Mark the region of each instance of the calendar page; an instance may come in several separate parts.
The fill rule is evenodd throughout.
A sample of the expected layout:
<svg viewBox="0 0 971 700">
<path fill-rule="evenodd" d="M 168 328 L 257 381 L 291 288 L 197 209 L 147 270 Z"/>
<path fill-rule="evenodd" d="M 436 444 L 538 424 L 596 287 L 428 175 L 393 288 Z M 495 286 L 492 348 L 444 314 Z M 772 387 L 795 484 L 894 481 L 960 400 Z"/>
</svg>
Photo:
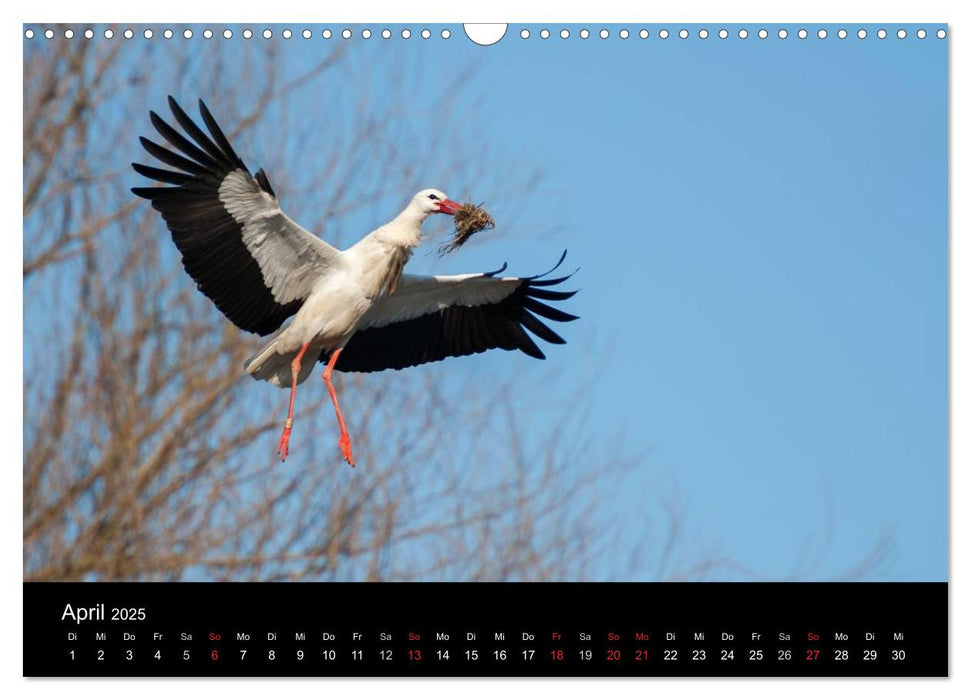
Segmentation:
<svg viewBox="0 0 971 700">
<path fill-rule="evenodd" d="M 720 677 L 948 676 L 948 24 L 851 23 L 321 24 L 23 24 L 23 567 L 25 676 L 497 676 Z"/>
</svg>

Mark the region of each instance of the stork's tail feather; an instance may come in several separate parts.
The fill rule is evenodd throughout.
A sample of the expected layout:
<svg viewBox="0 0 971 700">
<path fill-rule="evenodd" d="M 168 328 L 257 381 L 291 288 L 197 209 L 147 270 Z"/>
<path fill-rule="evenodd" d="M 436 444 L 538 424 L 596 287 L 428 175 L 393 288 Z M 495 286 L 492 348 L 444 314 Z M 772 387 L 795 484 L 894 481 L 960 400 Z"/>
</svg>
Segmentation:
<svg viewBox="0 0 971 700">
<path fill-rule="evenodd" d="M 292 362 L 299 352 L 299 348 L 286 352 L 279 352 L 276 348 L 278 340 L 274 339 L 246 361 L 244 368 L 254 379 L 266 381 L 276 386 L 284 388 L 290 388 L 292 384 Z M 303 356 L 298 377 L 298 384 L 306 380 L 311 374 L 320 354 L 321 350 L 310 348 Z"/>
</svg>

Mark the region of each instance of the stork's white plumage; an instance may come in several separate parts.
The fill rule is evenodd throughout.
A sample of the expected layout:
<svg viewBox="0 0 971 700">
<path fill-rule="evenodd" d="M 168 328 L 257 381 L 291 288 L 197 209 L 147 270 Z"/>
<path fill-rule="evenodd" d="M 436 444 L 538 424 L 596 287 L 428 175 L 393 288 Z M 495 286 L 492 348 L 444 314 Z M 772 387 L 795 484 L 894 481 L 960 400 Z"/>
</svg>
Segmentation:
<svg viewBox="0 0 971 700">
<path fill-rule="evenodd" d="M 367 372 L 402 368 L 491 349 L 520 350 L 541 360 L 545 356 L 526 331 L 550 343 L 563 344 L 564 340 L 536 317 L 566 322 L 576 318 L 538 300 L 564 301 L 576 293 L 549 289 L 569 278 L 499 277 L 505 266 L 494 272 L 432 277 L 403 274 L 403 269 L 421 238 L 421 224 L 432 213 L 454 214 L 461 206 L 436 189 L 421 190 L 399 215 L 346 250 L 337 250 L 284 215 L 263 169 L 252 176 L 202 101 L 198 104 L 208 135 L 169 97 L 171 111 L 189 139 L 151 111 L 151 123 L 176 151 L 142 138 L 145 150 L 174 171 L 133 163 L 134 170 L 169 187 L 133 187 L 134 194 L 149 199 L 165 220 L 182 255 L 183 265 L 202 291 L 238 328 L 263 335 L 275 333 L 268 343 L 245 363 L 245 370 L 254 377 L 291 390 L 288 415 L 277 449 L 283 460 L 288 454 L 296 386 L 307 378 L 318 359 L 327 365 L 322 376 L 334 405 L 341 432 L 339 446 L 347 463 L 354 464 L 349 436 L 331 379 L 332 371 Z"/>
</svg>

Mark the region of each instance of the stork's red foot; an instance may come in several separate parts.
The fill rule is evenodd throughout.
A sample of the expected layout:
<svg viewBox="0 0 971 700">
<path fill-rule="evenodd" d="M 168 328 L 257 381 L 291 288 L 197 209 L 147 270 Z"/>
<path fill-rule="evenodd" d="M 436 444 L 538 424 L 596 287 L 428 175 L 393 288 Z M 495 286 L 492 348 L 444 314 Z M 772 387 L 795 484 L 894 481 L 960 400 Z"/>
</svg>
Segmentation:
<svg viewBox="0 0 971 700">
<path fill-rule="evenodd" d="M 355 466 L 354 460 L 351 449 L 351 443 L 349 435 L 347 432 L 342 432 L 339 441 L 339 446 L 344 458 L 352 468 Z"/>
<path fill-rule="evenodd" d="M 288 448 L 292 425 L 292 421 L 288 419 L 285 423 L 283 431 L 278 444 L 277 452 L 281 457 L 281 461 L 285 461 L 288 454 Z"/>
</svg>

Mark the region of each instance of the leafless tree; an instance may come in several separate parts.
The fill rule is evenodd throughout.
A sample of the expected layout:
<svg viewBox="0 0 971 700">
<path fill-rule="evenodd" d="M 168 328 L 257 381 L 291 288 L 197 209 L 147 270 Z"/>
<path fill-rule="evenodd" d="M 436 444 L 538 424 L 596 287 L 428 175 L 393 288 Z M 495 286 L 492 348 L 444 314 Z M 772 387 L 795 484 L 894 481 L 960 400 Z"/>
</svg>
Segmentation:
<svg viewBox="0 0 971 700">
<path fill-rule="evenodd" d="M 255 346 L 253 337 L 234 329 L 192 285 L 157 214 L 128 191 L 138 181 L 128 163 L 140 158 L 137 136 L 147 127 L 147 109 L 163 107 L 165 93 L 207 98 L 252 169 L 265 166 L 289 214 L 333 242 L 346 245 L 429 181 L 456 183 L 459 194 L 507 200 L 535 189 L 539 171 L 524 171 L 513 155 L 475 144 L 482 104 L 459 69 L 448 84 L 422 82 L 417 60 L 383 52 L 362 59 L 320 39 L 240 43 L 125 40 L 117 27 L 114 39 L 66 40 L 56 27 L 57 39 L 27 42 L 24 64 L 24 569 L 27 580 L 567 580 L 627 575 L 616 563 L 630 556 L 611 539 L 619 525 L 597 499 L 634 462 L 618 442 L 588 434 L 581 400 L 565 403 L 545 390 L 554 376 L 526 372 L 529 358 L 503 357 L 506 374 L 483 381 L 479 360 L 444 362 L 397 373 L 343 376 L 342 402 L 352 425 L 359 468 L 347 469 L 335 448 L 333 418 L 320 387 L 301 390 L 291 458 L 281 465 L 273 453 L 287 395 L 248 381 L 240 367 Z M 687 546 L 683 509 L 674 503 L 647 550 L 656 563 L 631 567 L 660 579 L 759 577 L 730 560 Z"/>
<path fill-rule="evenodd" d="M 292 216 L 338 242 L 355 234 L 340 224 L 363 207 L 418 189 L 427 173 L 414 165 L 416 146 L 441 179 L 465 184 L 491 171 L 494 197 L 528 189 L 537 175 L 505 164 L 501 154 L 442 148 L 471 140 L 475 114 L 456 115 L 462 75 L 422 96 L 435 139 L 403 131 L 407 64 L 388 61 L 385 70 L 403 72 L 379 93 L 366 65 L 348 59 L 340 45 L 313 42 L 315 50 L 274 42 L 233 52 L 208 44 L 123 40 L 117 27 L 115 39 L 35 41 L 26 48 L 24 68 L 24 567 L 28 580 L 533 580 L 582 578 L 603 531 L 596 523 L 592 482 L 601 466 L 620 463 L 620 455 L 605 454 L 579 480 L 567 464 L 591 452 L 573 413 L 548 403 L 535 408 L 546 416 L 537 421 L 509 400 L 508 386 L 485 385 L 474 373 L 440 365 L 378 376 L 344 376 L 346 412 L 357 419 L 354 432 L 360 467 L 352 471 L 339 460 L 323 392 L 306 389 L 301 393 L 293 456 L 281 465 L 273 454 L 285 394 L 248 381 L 240 370 L 255 341 L 226 322 L 188 279 L 158 216 L 129 193 L 139 132 L 168 92 L 204 95 L 248 155 L 256 151 Z M 326 99 L 328 114 L 347 114 L 322 129 L 307 104 Z M 316 202 L 317 210 L 301 209 L 301 200 Z"/>
</svg>

